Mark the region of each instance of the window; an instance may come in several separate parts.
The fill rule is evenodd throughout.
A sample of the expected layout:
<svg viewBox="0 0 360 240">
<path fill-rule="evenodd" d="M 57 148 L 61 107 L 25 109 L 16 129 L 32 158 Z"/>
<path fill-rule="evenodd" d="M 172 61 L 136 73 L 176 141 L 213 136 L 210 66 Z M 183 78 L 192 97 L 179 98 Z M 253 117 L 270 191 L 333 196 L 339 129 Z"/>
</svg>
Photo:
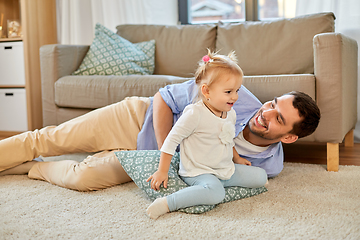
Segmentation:
<svg viewBox="0 0 360 240">
<path fill-rule="evenodd" d="M 296 5 L 296 0 L 258 0 L 258 12 L 259 20 L 273 19 L 276 18 L 291 18 L 295 17 Z"/>
<path fill-rule="evenodd" d="M 191 0 L 190 13 L 191 23 L 212 22 L 216 22 L 220 20 L 245 20 L 245 2 L 242 0 Z"/>
<path fill-rule="evenodd" d="M 215 22 L 220 20 L 224 22 L 229 21 L 253 21 L 270 19 L 281 18 L 290 18 L 295 17 L 296 0 L 179 0 L 179 19 L 182 24 L 194 23 Z"/>
</svg>

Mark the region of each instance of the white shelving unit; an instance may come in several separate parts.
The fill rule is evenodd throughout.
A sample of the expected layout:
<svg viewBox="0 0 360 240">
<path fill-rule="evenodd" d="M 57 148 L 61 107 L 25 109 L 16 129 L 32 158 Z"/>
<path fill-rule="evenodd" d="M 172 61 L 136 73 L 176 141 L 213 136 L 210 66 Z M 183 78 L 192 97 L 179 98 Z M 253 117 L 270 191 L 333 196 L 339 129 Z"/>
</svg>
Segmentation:
<svg viewBox="0 0 360 240">
<path fill-rule="evenodd" d="M 24 58 L 23 41 L 9 41 L 0 41 L 0 111 L 1 115 L 0 120 L 0 131 L 7 131 L 20 132 L 28 130 L 27 117 L 26 91 L 25 86 L 25 75 Z"/>
<path fill-rule="evenodd" d="M 40 129 L 42 126 L 41 76 L 40 72 L 39 49 L 44 44 L 57 44 L 56 17 L 56 0 L 45 0 L 41 1 L 25 0 L 0 0 L 0 24 L 2 28 L 2 33 L 0 37 L 0 62 L 0 139 L 9 137 L 24 131 Z M 20 33 L 16 35 L 16 38 L 9 38 L 8 20 L 13 21 L 19 21 L 21 28 Z M 6 52 L 4 50 L 12 50 Z"/>
</svg>

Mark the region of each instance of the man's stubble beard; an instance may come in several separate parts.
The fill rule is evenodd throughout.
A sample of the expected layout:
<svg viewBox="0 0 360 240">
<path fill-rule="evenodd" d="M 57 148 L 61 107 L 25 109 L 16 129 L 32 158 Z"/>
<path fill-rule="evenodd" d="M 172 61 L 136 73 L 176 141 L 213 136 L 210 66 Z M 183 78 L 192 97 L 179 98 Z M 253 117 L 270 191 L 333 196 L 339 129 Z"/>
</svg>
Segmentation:
<svg viewBox="0 0 360 240">
<path fill-rule="evenodd" d="M 252 128 L 256 125 L 253 123 L 251 123 L 255 121 L 255 118 L 252 118 L 249 123 L 248 128 L 249 126 L 249 131 L 254 135 L 258 137 L 263 139 L 272 141 L 280 139 L 283 135 L 280 135 L 280 134 L 274 137 L 268 136 L 269 134 L 264 133 L 260 131 L 255 130 Z"/>
</svg>

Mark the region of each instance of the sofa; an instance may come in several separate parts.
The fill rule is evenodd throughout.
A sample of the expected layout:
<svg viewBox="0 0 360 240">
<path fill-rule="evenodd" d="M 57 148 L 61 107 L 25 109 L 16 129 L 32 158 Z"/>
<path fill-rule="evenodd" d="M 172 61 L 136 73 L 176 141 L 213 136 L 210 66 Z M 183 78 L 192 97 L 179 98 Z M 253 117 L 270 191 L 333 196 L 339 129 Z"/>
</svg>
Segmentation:
<svg viewBox="0 0 360 240">
<path fill-rule="evenodd" d="M 346 146 L 353 146 L 353 132 L 357 119 L 357 41 L 336 32 L 334 28 L 335 17 L 333 13 L 319 13 L 294 18 L 269 21 L 207 24 L 170 26 L 162 25 L 118 25 L 116 34 L 134 44 L 155 39 L 155 67 L 152 75 L 71 75 L 78 69 L 89 49 L 89 45 L 64 45 L 58 44 L 41 46 L 40 54 L 42 90 L 43 126 L 56 125 L 90 111 L 119 101 L 130 96 L 153 96 L 162 86 L 186 81 L 192 79 L 198 62 L 207 52 L 207 48 L 226 54 L 234 50 L 244 74 L 243 85 L 248 88 L 262 103 L 284 93 L 294 90 L 305 92 L 315 99 L 321 111 L 322 117 L 316 132 L 300 141 L 327 143 L 327 166 L 329 171 L 337 171 L 339 163 L 339 144 L 344 141 Z"/>
</svg>

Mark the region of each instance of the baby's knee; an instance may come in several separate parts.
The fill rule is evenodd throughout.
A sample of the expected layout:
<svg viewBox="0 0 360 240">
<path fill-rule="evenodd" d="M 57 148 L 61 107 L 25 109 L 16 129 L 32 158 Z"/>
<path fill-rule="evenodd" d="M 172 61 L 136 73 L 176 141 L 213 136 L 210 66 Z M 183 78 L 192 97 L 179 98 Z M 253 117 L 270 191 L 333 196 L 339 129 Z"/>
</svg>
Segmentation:
<svg viewBox="0 0 360 240">
<path fill-rule="evenodd" d="M 257 168 L 257 174 L 254 175 L 254 183 L 256 186 L 254 187 L 261 187 L 266 185 L 264 184 L 266 184 L 268 180 L 268 176 L 265 170 L 261 168 Z"/>
<path fill-rule="evenodd" d="M 222 202 L 225 197 L 225 191 L 224 187 L 220 184 L 215 185 L 209 184 L 203 186 L 207 191 L 206 197 L 208 200 L 207 204 L 217 204 L 221 202 Z"/>
</svg>

